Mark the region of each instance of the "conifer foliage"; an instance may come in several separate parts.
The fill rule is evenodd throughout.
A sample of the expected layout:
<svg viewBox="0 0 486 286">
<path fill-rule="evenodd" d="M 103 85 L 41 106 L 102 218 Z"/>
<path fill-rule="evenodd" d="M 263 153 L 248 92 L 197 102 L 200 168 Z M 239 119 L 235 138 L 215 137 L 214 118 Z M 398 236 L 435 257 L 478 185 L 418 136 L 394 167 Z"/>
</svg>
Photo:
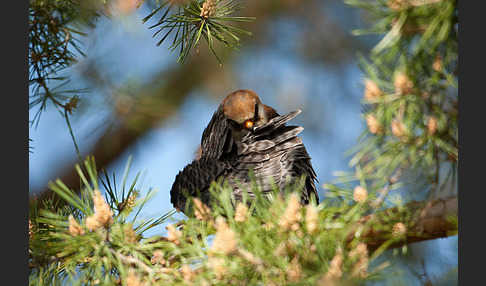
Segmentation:
<svg viewBox="0 0 486 286">
<path fill-rule="evenodd" d="M 250 203 L 246 196 L 236 207 L 229 188 L 214 183 L 211 189 L 216 201 L 212 210 L 195 198 L 191 205 L 194 214 L 186 219 L 166 226 L 166 235 L 146 236 L 145 232 L 167 221 L 172 212 L 155 219 L 143 219 L 137 218 L 148 198 L 137 198 L 137 178 L 132 182 L 119 186 L 115 186 L 108 176 L 97 176 L 93 158 L 88 158 L 84 164 L 85 173 L 78 165 L 79 175 L 84 184 L 81 198 L 59 181 L 51 184 L 51 188 L 71 205 L 66 209 L 44 208 L 35 211 L 39 215 L 31 222 L 30 247 L 31 284 L 42 285 L 55 285 L 65 283 L 116 285 L 167 285 L 225 285 L 232 283 L 251 285 L 261 283 L 279 285 L 297 283 L 326 284 L 343 280 L 352 283 L 369 279 L 376 279 L 378 270 L 387 264 L 381 264 L 370 269 L 369 264 L 381 250 L 369 249 L 364 242 L 348 237 L 355 231 L 351 226 L 356 225 L 367 209 L 365 201 L 358 203 L 348 200 L 336 202 L 327 201 L 319 205 L 312 203 L 306 206 L 301 205 L 297 193 L 291 193 L 296 186 L 289 187 L 289 197 L 281 197 L 276 189 L 272 201 L 266 200 L 256 185 L 254 191 L 259 199 Z M 390 241 L 401 241 L 405 233 L 389 228 Z M 100 190 L 107 195 L 102 196 Z"/>
<path fill-rule="evenodd" d="M 255 19 L 252 17 L 235 16 L 234 14 L 241 9 L 241 1 L 235 0 L 163 0 L 143 21 L 145 22 L 152 18 L 156 15 L 160 14 L 159 21 L 148 28 L 153 29 L 157 29 L 153 36 L 163 35 L 156 45 L 162 44 L 171 34 L 175 34 L 171 46 L 168 48 L 172 51 L 179 49 L 178 61 L 183 63 L 192 49 L 198 46 L 201 37 L 206 41 L 210 50 L 221 64 L 222 63 L 215 50 L 214 46 L 215 41 L 219 41 L 227 48 L 237 48 L 240 43 L 240 38 L 242 35 L 251 36 L 250 32 L 235 26 L 229 25 L 232 22 L 249 22 Z"/>
<path fill-rule="evenodd" d="M 130 160 L 121 179 L 96 170 L 95 158 L 89 157 L 77 168 L 81 190 L 73 190 L 58 179 L 48 185 L 66 204 L 48 198 L 31 204 L 29 216 L 29 285 L 353 285 L 382 279 L 385 270 L 393 261 L 378 261 L 385 251 L 392 248 L 406 247 L 410 243 L 457 234 L 457 198 L 448 191 L 455 190 L 458 153 L 457 35 L 458 31 L 457 0 L 346 0 L 347 3 L 365 11 L 373 24 L 370 29 L 354 31 L 356 35 L 372 33 L 383 36 L 369 55 L 359 55 L 360 65 L 364 73 L 363 122 L 366 127 L 355 148 L 350 151 L 353 173 L 338 173 L 335 182 L 323 185 L 327 190 L 320 204 L 301 205 L 295 191 L 301 187 L 298 183 L 288 187 L 284 196 L 275 188 L 273 195 L 263 197 L 257 184 L 252 188 L 257 198 L 237 203 L 225 183 L 213 183 L 210 189 L 214 202 L 211 209 L 196 199 L 188 199 L 189 216 L 176 222 L 173 217 L 175 210 L 150 219 L 144 213 L 144 207 L 155 191 L 141 189 L 137 177 L 129 183 Z M 74 28 L 80 16 L 93 25 L 106 3 L 69 1 L 32 1 L 29 12 L 29 59 L 32 106 L 41 105 L 41 111 L 49 100 L 67 114 L 76 105 L 68 90 L 52 89 L 47 82 L 69 80 L 55 75 L 75 61 L 79 31 Z M 180 48 L 178 60 L 182 62 L 203 37 L 211 50 L 216 39 L 229 48 L 236 47 L 245 31 L 228 25 L 227 21 L 249 21 L 253 18 L 232 16 L 240 1 L 162 1 L 145 20 L 160 14 L 159 22 L 151 27 L 163 36 L 159 44 L 174 34 L 171 49 Z M 87 5 L 93 9 L 80 9 L 81 5 Z M 397 200 L 400 193 L 405 199 Z"/>
<path fill-rule="evenodd" d="M 68 77 L 61 75 L 62 71 L 76 62 L 78 56 L 84 56 L 80 38 L 86 34 L 80 28 L 86 25 L 93 25 L 94 21 L 99 15 L 95 2 L 71 0 L 62 1 L 54 0 L 32 0 L 29 4 L 29 53 L 28 51 L 30 97 L 29 108 L 37 107 L 37 111 L 30 125 L 38 125 L 41 113 L 51 104 L 64 112 L 70 113 L 76 108 L 79 93 L 87 92 L 83 89 L 72 89 L 66 88 L 70 81 Z"/>
<path fill-rule="evenodd" d="M 381 1 L 364 1 L 348 0 L 347 3 L 365 9 L 375 24 L 370 29 L 354 31 L 357 35 L 370 33 L 384 35 L 368 57 L 360 56 L 360 64 L 365 73 L 363 102 L 366 110 L 363 114 L 367 127 L 354 151 L 354 156 L 351 160 L 351 165 L 360 167 L 359 176 L 373 180 L 377 188 L 385 187 L 402 175 L 403 171 L 417 170 L 428 182 L 430 195 L 437 195 L 445 189 L 455 185 L 458 155 L 458 82 L 457 75 L 458 53 L 458 22 L 456 0 L 428 1 L 399 0 Z"/>
</svg>

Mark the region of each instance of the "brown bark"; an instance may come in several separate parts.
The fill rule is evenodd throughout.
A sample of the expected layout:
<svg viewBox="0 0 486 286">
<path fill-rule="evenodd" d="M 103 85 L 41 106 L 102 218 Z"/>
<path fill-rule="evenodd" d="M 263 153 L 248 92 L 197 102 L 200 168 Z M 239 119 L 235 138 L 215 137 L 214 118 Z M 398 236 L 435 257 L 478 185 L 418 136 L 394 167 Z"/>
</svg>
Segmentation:
<svg viewBox="0 0 486 286">
<path fill-rule="evenodd" d="M 413 201 L 400 208 L 397 207 L 388 209 L 363 217 L 355 227 L 348 238 L 350 242 L 360 226 L 368 225 L 369 226 L 361 235 L 371 251 L 377 249 L 392 238 L 394 234 L 391 230 L 394 224 L 400 221 L 404 214 L 411 214 L 410 221 L 403 221 L 401 222 L 407 224 L 404 235 L 395 234 L 397 239 L 387 247 L 390 248 L 396 248 L 408 244 L 428 240 L 446 237 L 457 234 L 458 229 L 458 225 L 450 220 L 451 217 L 457 217 L 458 200 L 456 196 L 443 199 L 439 199 L 427 202 L 421 202 Z"/>
</svg>

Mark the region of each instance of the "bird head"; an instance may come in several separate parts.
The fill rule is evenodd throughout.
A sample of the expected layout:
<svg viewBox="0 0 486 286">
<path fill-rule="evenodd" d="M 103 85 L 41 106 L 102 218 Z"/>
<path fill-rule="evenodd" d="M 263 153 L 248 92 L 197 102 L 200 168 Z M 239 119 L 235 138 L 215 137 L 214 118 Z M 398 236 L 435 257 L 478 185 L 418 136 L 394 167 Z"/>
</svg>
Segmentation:
<svg viewBox="0 0 486 286">
<path fill-rule="evenodd" d="M 254 91 L 241 89 L 233 92 L 225 97 L 212 117 L 201 138 L 201 151 L 198 158 L 203 158 L 219 159 L 226 154 L 231 153 L 235 144 L 240 142 L 241 138 L 258 127 L 266 123 L 271 119 L 279 115 L 272 107 L 262 104 L 260 99 Z"/>
<path fill-rule="evenodd" d="M 231 131 L 233 139 L 237 142 L 245 135 L 249 132 L 253 131 L 256 127 L 261 126 L 268 122 L 269 120 L 278 115 L 274 109 L 262 103 L 259 97 L 254 91 L 241 89 L 233 92 L 226 96 L 221 105 L 224 116 L 227 121 Z"/>
</svg>

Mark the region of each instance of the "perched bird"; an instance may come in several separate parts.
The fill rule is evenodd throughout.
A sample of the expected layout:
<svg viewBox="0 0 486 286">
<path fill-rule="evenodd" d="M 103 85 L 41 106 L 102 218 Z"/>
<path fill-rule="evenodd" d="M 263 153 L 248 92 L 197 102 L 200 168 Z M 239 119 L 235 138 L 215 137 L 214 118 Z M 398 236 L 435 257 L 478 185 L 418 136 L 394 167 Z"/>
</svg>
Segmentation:
<svg viewBox="0 0 486 286">
<path fill-rule="evenodd" d="M 241 200 L 244 191 L 252 198 L 250 170 L 254 171 L 253 176 L 264 194 L 273 190 L 273 183 L 282 191 L 289 184 L 294 183 L 305 174 L 305 181 L 301 193 L 301 202 L 307 205 L 312 195 L 318 203 L 318 197 L 315 185 L 316 175 L 310 161 L 311 160 L 298 134 L 304 129 L 299 126 L 287 126 L 286 123 L 297 116 L 302 111 L 298 110 L 281 116 L 272 108 L 262 103 L 256 93 L 250 90 L 238 90 L 226 96 L 212 117 L 202 136 L 198 158 L 184 168 L 176 177 L 171 190 L 171 202 L 179 210 L 185 210 L 186 195 L 199 197 L 206 204 L 210 203 L 209 189 L 211 182 L 221 180 L 227 181 L 233 190 L 233 194 L 236 200 Z"/>
</svg>

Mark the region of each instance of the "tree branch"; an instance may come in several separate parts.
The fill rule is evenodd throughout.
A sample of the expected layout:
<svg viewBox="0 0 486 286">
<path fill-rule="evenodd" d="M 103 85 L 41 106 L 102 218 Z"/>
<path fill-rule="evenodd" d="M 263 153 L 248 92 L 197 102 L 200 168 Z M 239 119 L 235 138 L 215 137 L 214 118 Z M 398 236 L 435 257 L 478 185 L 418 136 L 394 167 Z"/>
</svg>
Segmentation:
<svg viewBox="0 0 486 286">
<path fill-rule="evenodd" d="M 390 240 L 394 234 L 390 230 L 396 222 L 408 223 L 406 232 L 400 235 L 395 234 L 398 238 L 393 240 L 387 248 L 397 248 L 407 244 L 428 240 L 446 237 L 457 234 L 458 226 L 452 218 L 457 217 L 457 211 L 458 201 L 457 197 L 451 197 L 427 202 L 421 202 L 413 201 L 402 207 L 396 207 L 388 209 L 363 217 L 353 229 L 351 233 L 348 237 L 348 243 L 352 240 L 357 232 L 364 227 L 364 231 L 360 235 L 364 240 L 370 250 L 375 250 Z M 406 214 L 412 214 L 410 222 L 400 220 Z"/>
</svg>

